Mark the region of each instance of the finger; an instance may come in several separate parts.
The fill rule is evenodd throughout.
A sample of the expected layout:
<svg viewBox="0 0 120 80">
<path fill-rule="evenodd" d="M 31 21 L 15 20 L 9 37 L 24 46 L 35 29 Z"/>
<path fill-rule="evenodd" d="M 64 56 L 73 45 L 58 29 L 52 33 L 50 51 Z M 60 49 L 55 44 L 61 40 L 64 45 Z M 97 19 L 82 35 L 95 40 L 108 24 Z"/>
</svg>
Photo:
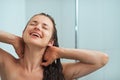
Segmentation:
<svg viewBox="0 0 120 80">
<path fill-rule="evenodd" d="M 23 56 L 23 52 L 19 50 L 16 51 L 16 52 L 19 58 L 22 58 Z"/>
<path fill-rule="evenodd" d="M 44 62 L 45 63 L 41 63 L 42 66 L 48 66 L 48 64 Z"/>
<path fill-rule="evenodd" d="M 20 58 L 23 58 L 23 54 L 20 54 Z"/>
<path fill-rule="evenodd" d="M 42 66 L 47 66 L 53 63 L 52 62 L 50 59 L 49 61 L 41 63 Z"/>
</svg>

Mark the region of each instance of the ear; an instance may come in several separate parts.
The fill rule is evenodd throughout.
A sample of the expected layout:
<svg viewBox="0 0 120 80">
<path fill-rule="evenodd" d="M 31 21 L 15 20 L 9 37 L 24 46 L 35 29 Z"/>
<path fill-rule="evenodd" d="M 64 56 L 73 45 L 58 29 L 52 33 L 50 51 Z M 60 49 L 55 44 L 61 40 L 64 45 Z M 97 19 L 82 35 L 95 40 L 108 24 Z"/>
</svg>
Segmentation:
<svg viewBox="0 0 120 80">
<path fill-rule="evenodd" d="M 50 40 L 48 44 L 48 46 L 53 46 L 54 42 L 54 40 Z"/>
</svg>

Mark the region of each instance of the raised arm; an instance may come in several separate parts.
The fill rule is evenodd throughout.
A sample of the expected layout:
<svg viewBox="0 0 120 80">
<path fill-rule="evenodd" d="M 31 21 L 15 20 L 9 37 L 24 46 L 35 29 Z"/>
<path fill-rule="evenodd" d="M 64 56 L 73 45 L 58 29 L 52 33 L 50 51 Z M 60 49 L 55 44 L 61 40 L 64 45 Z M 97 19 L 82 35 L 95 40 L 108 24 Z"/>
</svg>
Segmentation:
<svg viewBox="0 0 120 80">
<path fill-rule="evenodd" d="M 19 57 L 23 56 L 22 55 L 23 51 L 24 47 L 23 49 L 24 45 L 23 47 L 24 44 L 22 38 L 20 38 L 20 37 L 10 33 L 2 31 L 0 31 L 0 42 L 1 42 L 13 45 L 13 46 L 15 49 L 15 50 Z"/>
<path fill-rule="evenodd" d="M 0 42 L 11 44 L 14 44 L 15 43 L 15 39 L 18 38 L 16 36 L 7 32 L 1 31 L 0 32 Z"/>
<path fill-rule="evenodd" d="M 50 54 L 46 53 L 46 57 L 45 57 L 48 61 L 48 63 L 47 62 L 42 65 L 46 65 L 48 64 L 52 62 L 53 61 L 51 60 L 55 58 L 62 58 L 71 59 L 78 60 L 78 62 L 71 63 L 67 63 L 63 64 L 63 73 L 65 77 L 66 80 L 70 80 L 84 76 L 102 67 L 108 62 L 108 58 L 107 54 L 106 54 L 102 52 L 90 50 L 80 49 L 68 49 L 64 48 L 50 47 L 47 52 L 50 52 L 48 53 Z M 49 59 L 51 57 L 53 58 L 51 59 Z M 52 56 L 53 55 L 55 56 Z"/>
</svg>

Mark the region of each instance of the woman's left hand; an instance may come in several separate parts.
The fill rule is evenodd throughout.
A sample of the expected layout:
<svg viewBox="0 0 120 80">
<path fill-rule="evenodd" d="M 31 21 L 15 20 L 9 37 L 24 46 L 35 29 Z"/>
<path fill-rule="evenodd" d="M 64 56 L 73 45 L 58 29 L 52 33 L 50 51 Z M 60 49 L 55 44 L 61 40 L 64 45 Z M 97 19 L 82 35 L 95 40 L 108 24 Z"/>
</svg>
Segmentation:
<svg viewBox="0 0 120 80">
<path fill-rule="evenodd" d="M 43 66 L 47 66 L 51 64 L 52 64 L 53 61 L 59 58 L 58 52 L 59 48 L 54 46 L 48 46 L 46 49 L 45 53 L 44 54 L 43 58 L 45 61 L 44 63 L 43 61 L 41 65 Z"/>
</svg>

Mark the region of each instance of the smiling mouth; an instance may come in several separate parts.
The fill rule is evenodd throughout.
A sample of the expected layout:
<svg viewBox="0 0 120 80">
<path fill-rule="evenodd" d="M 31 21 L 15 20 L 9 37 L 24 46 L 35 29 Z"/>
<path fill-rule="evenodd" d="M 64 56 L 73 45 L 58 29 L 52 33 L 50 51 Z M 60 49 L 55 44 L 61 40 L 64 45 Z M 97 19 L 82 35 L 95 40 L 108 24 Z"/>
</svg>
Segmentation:
<svg viewBox="0 0 120 80">
<path fill-rule="evenodd" d="M 40 34 L 36 32 L 31 32 L 30 34 L 31 36 L 41 38 Z"/>
</svg>

